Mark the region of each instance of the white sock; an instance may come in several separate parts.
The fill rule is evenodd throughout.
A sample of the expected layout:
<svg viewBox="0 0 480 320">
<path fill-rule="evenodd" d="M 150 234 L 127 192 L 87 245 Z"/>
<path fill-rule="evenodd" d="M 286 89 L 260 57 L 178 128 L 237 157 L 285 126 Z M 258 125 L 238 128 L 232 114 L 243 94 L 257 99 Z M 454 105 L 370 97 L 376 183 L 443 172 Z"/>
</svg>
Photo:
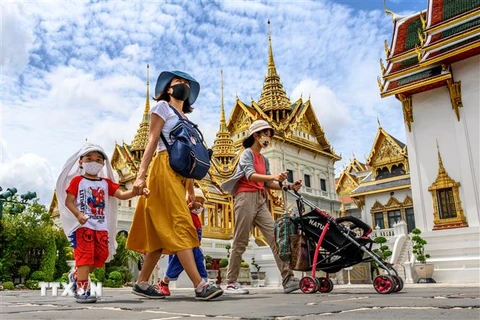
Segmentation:
<svg viewBox="0 0 480 320">
<path fill-rule="evenodd" d="M 207 284 L 203 279 L 202 280 L 196 288 L 195 291 L 197 292 L 201 292 L 203 289 Z"/>
</svg>

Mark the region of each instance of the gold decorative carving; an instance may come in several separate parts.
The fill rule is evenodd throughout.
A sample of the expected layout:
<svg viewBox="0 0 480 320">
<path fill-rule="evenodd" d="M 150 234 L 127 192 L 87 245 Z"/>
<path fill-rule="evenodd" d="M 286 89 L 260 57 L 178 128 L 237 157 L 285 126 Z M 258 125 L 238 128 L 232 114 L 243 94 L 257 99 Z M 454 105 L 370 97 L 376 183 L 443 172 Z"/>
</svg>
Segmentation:
<svg viewBox="0 0 480 320">
<path fill-rule="evenodd" d="M 383 92 L 384 88 L 384 85 L 381 80 L 379 76 L 377 76 L 377 84 L 381 92 Z"/>
<path fill-rule="evenodd" d="M 386 4 L 386 0 L 384 0 L 384 3 L 383 4 L 385 13 L 389 15 L 392 15 L 392 23 L 395 23 L 396 16 L 394 12 L 388 9 L 387 10 Z"/>
<path fill-rule="evenodd" d="M 397 97 L 402 103 L 402 107 L 403 111 L 404 121 L 408 128 L 409 132 L 411 132 L 411 122 L 413 122 L 413 114 L 412 97 L 410 96 L 405 96 L 401 94 L 398 94 Z"/>
<path fill-rule="evenodd" d="M 452 108 L 455 112 L 458 121 L 460 121 L 460 108 L 463 107 L 461 92 L 461 81 L 453 82 L 452 79 L 448 79 L 450 80 L 447 80 L 447 85 L 449 90 L 452 107 Z"/>
<path fill-rule="evenodd" d="M 382 211 L 384 210 L 384 206 L 378 201 L 376 201 L 374 205 L 371 208 L 371 212 L 376 211 Z"/>
<path fill-rule="evenodd" d="M 386 71 L 386 69 L 383 63 L 383 59 L 381 57 L 379 61 L 380 62 L 380 66 L 382 73 L 382 75 L 384 75 Z"/>
<path fill-rule="evenodd" d="M 418 45 L 415 45 L 415 46 L 414 50 L 417 55 L 417 59 L 419 63 L 420 62 L 422 57 L 423 51 Z"/>
<path fill-rule="evenodd" d="M 448 174 L 443 164 L 442 158 L 439 149 L 437 142 L 438 166 L 439 167 L 437 177 L 433 184 L 428 189 L 432 194 L 434 222 L 433 230 L 446 229 L 462 227 L 467 227 L 466 217 L 464 216 L 459 193 L 460 183 L 453 180 Z M 455 216 L 446 218 L 440 216 L 444 213 L 443 209 L 447 209 L 449 215 L 455 214 Z M 442 194 L 448 193 L 447 199 L 441 197 Z M 453 203 L 441 203 L 447 200 L 447 201 L 453 200 Z M 454 210 L 456 212 L 450 212 Z"/>
<path fill-rule="evenodd" d="M 417 29 L 417 34 L 418 38 L 420 41 L 420 45 L 423 46 L 425 42 L 425 36 L 422 30 L 422 29 L 418 28 L 420 29 Z"/>
<path fill-rule="evenodd" d="M 422 13 L 421 12 L 419 16 L 422 24 L 422 30 L 425 30 L 426 28 L 426 21 Z"/>
<path fill-rule="evenodd" d="M 389 48 L 387 39 L 385 39 L 384 42 L 384 48 L 386 55 L 387 60 L 388 58 L 389 57 L 391 52 L 390 53 L 390 48 Z"/>
</svg>

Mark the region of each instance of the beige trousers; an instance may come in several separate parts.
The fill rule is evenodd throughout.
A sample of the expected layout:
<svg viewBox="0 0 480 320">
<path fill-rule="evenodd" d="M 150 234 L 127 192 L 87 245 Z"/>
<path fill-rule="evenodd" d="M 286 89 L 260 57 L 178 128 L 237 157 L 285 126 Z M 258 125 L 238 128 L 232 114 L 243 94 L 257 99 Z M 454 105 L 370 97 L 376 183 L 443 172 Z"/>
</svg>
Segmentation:
<svg viewBox="0 0 480 320">
<path fill-rule="evenodd" d="M 266 200 L 261 191 L 255 192 L 242 192 L 236 195 L 234 201 L 235 223 L 232 248 L 227 271 L 227 279 L 228 283 L 233 283 L 237 282 L 241 264 L 242 256 L 245 251 L 249 241 L 249 236 L 252 226 L 256 226 L 261 232 L 269 246 L 273 249 L 275 241 L 274 236 L 274 221 L 267 207 Z M 285 284 L 293 275 L 293 272 L 289 269 L 289 265 L 281 260 L 277 254 L 274 254 L 275 261 L 283 279 L 281 284 Z"/>
</svg>

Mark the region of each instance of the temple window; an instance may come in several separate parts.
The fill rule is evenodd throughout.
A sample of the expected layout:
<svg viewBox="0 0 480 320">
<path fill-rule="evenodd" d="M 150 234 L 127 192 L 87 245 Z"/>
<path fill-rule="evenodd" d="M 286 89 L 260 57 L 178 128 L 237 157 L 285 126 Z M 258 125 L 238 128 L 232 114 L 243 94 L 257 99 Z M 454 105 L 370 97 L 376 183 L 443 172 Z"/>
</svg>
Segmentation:
<svg viewBox="0 0 480 320">
<path fill-rule="evenodd" d="M 322 191 L 327 191 L 326 184 L 326 180 L 324 179 L 320 179 L 320 186 Z"/>
<path fill-rule="evenodd" d="M 455 206 L 455 202 L 452 188 L 445 188 L 447 189 L 443 189 L 437 190 L 437 197 L 439 213 L 439 217 L 440 219 L 444 219 L 455 218 L 457 215 Z"/>
<path fill-rule="evenodd" d="M 311 186 L 310 175 L 306 174 L 304 176 L 304 183 L 306 187 L 310 188 Z"/>
</svg>

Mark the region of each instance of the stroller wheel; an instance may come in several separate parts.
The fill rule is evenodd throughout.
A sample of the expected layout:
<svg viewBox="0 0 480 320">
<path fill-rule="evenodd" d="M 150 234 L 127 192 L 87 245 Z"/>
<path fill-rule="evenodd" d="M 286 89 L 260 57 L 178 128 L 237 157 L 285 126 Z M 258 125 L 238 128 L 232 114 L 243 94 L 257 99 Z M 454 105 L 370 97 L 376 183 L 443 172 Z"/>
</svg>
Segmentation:
<svg viewBox="0 0 480 320">
<path fill-rule="evenodd" d="M 381 294 L 387 294 L 392 293 L 396 285 L 395 281 L 392 277 L 384 275 L 380 275 L 376 277 L 375 278 L 373 284 L 374 287 L 377 292 Z"/>
<path fill-rule="evenodd" d="M 394 293 L 399 292 L 403 289 L 404 283 L 401 277 L 394 275 L 390 276 L 395 280 L 396 284 L 393 290 Z"/>
<path fill-rule="evenodd" d="M 330 279 L 323 277 L 318 277 L 316 278 L 318 287 L 318 291 L 322 293 L 327 293 L 332 291 L 333 287 L 333 283 Z"/>
<path fill-rule="evenodd" d="M 314 293 L 318 290 L 318 286 L 317 282 L 315 278 L 308 276 L 306 276 L 301 279 L 299 284 L 300 286 L 300 290 L 304 293 Z"/>
</svg>

